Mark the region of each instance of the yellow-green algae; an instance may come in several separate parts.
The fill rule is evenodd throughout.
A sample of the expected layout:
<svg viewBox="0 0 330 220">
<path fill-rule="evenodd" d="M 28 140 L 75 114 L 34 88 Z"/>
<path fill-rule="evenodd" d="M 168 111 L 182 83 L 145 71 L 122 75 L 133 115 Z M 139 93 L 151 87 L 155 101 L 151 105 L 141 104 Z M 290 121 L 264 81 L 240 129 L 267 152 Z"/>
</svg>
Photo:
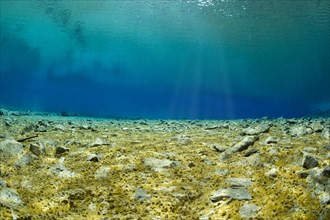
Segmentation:
<svg viewBox="0 0 330 220">
<path fill-rule="evenodd" d="M 210 194 L 220 188 L 229 187 L 226 179 L 231 177 L 250 178 L 254 182 L 248 189 L 253 198 L 250 202 L 260 207 L 255 219 L 317 219 L 322 211 L 330 208 L 329 205 L 321 205 L 319 200 L 308 186 L 305 178 L 300 178 L 296 171 L 304 170 L 299 164 L 302 158 L 302 148 L 311 146 L 316 147 L 319 155 L 326 155 L 326 150 L 322 147 L 330 141 L 323 138 L 317 132 L 294 138 L 283 132 L 281 126 L 275 122 L 268 133 L 260 135 L 259 140 L 254 145 L 260 152 L 249 157 L 244 157 L 244 152 L 234 154 L 228 160 L 220 161 L 220 154 L 205 143 L 218 143 L 228 148 L 241 140 L 240 131 L 240 121 L 229 122 L 230 126 L 217 129 L 205 130 L 206 125 L 221 123 L 214 121 L 191 122 L 187 121 L 135 121 L 113 120 L 89 120 L 82 118 L 22 117 L 7 116 L 0 118 L 0 141 L 7 137 L 15 140 L 28 136 L 38 135 L 38 137 L 23 142 L 25 152 L 29 152 L 30 142 L 41 140 L 56 140 L 61 147 L 69 140 L 73 142 L 67 146 L 70 151 L 62 155 L 66 168 L 78 175 L 70 178 L 61 178 L 49 172 L 49 168 L 57 164 L 60 156 L 48 155 L 41 155 L 29 165 L 17 168 L 14 164 L 15 157 L 8 161 L 2 161 L 0 165 L 0 177 L 6 181 L 8 186 L 16 190 L 24 202 L 24 206 L 14 209 L 0 205 L 0 219 L 12 219 L 14 214 L 22 219 L 30 217 L 34 219 L 196 219 L 206 215 L 211 219 L 240 219 L 239 209 L 247 202 L 233 200 L 214 203 L 210 201 Z M 164 159 L 169 158 L 180 162 L 180 166 L 167 169 L 162 172 L 156 172 L 143 164 L 143 159 L 149 157 Z M 35 132 L 21 133 L 22 129 L 30 124 L 35 124 L 41 120 L 51 123 L 46 132 Z M 136 201 L 133 197 L 138 186 L 152 196 L 149 200 Z M 97 180 L 94 176 L 99 167 L 108 167 L 111 173 L 105 178 Z M 115 144 L 115 146 L 104 145 L 93 147 L 83 146 L 99 138 Z M 264 175 L 271 168 L 262 164 L 270 164 L 278 169 L 277 178 L 272 178 Z M 105 156 L 98 162 L 86 161 L 87 155 L 93 153 Z M 193 142 L 186 144 L 181 144 L 173 138 L 177 135 L 183 135 Z M 277 137 L 279 144 L 267 145 L 262 141 L 269 136 Z M 229 169 L 228 173 L 222 176 L 215 173 L 220 169 Z M 277 148 L 278 152 L 274 155 L 269 154 L 269 147 Z M 79 125 L 91 125 L 93 129 L 79 128 Z M 10 120 L 11 126 L 6 126 L 4 120 Z M 53 129 L 56 125 L 61 125 L 61 129 Z M 323 163 L 330 164 L 329 157 Z M 205 158 L 212 163 L 205 163 Z"/>
</svg>

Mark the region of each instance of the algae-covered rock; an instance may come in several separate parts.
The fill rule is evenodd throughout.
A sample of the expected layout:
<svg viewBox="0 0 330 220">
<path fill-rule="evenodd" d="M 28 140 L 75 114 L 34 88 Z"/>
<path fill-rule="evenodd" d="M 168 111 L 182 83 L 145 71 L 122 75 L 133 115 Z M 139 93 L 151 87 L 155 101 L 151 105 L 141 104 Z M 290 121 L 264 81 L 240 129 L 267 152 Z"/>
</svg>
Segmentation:
<svg viewBox="0 0 330 220">
<path fill-rule="evenodd" d="M 260 209 L 260 207 L 254 204 L 244 204 L 241 208 L 239 212 L 240 214 L 243 219 L 249 219 L 255 217 L 258 212 Z"/>
<path fill-rule="evenodd" d="M 240 189 L 222 188 L 224 189 L 220 189 L 212 193 L 211 197 L 211 201 L 214 202 L 218 202 L 218 201 L 231 198 L 231 199 L 240 200 L 251 200 L 252 198 L 252 197 L 249 192 L 245 189 Z"/>
<path fill-rule="evenodd" d="M 14 156 L 15 156 L 19 155 L 23 153 L 24 149 L 23 145 L 15 140 L 6 139 L 0 142 L 0 160 L 6 160 Z"/>
<path fill-rule="evenodd" d="M 143 163 L 147 166 L 151 168 L 152 170 L 157 171 L 163 171 L 165 169 L 172 168 L 177 166 L 180 165 L 179 162 L 166 159 L 163 160 L 155 158 L 147 158 L 143 160 Z"/>
<path fill-rule="evenodd" d="M 14 189 L 6 187 L 2 187 L 4 188 L 0 189 L 0 204 L 9 208 L 17 208 L 22 205 L 23 205 L 23 200 L 22 202 L 21 198 L 18 193 Z"/>
</svg>

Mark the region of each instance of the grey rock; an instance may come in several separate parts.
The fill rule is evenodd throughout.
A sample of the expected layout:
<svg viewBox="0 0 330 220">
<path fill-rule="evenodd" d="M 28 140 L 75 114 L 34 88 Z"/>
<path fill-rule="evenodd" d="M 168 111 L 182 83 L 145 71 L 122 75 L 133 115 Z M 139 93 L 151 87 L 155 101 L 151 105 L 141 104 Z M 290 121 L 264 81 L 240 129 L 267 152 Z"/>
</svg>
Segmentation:
<svg viewBox="0 0 330 220">
<path fill-rule="evenodd" d="M 189 145 L 193 143 L 192 139 L 186 137 L 184 138 L 183 138 L 179 140 L 179 144 L 183 145 L 187 146 L 185 145 Z"/>
<path fill-rule="evenodd" d="M 216 170 L 215 173 L 220 176 L 224 176 L 228 174 L 229 172 L 229 170 L 227 169 L 223 169 L 221 170 Z"/>
<path fill-rule="evenodd" d="M 257 153 L 259 150 L 258 148 L 251 148 L 247 149 L 244 155 L 244 157 L 248 157 L 252 155 L 253 154 Z"/>
<path fill-rule="evenodd" d="M 321 131 L 325 128 L 324 127 L 320 122 L 315 122 L 311 124 L 311 128 L 312 128 L 314 132 L 323 132 Z"/>
<path fill-rule="evenodd" d="M 245 178 L 228 178 L 227 181 L 230 185 L 231 188 L 246 188 L 248 187 L 253 183 L 251 179 Z"/>
<path fill-rule="evenodd" d="M 277 142 L 276 138 L 272 136 L 268 136 L 270 137 L 266 138 L 265 143 L 268 144 L 276 144 Z"/>
<path fill-rule="evenodd" d="M 249 192 L 245 189 L 240 189 L 222 188 L 224 189 L 220 189 L 212 193 L 211 197 L 211 201 L 213 202 L 217 202 L 221 200 L 227 199 L 244 200 L 251 200 L 252 198 L 252 197 Z"/>
<path fill-rule="evenodd" d="M 97 179 L 105 179 L 110 175 L 111 171 L 109 167 L 107 166 L 101 166 L 101 167 L 97 169 L 95 175 L 94 173 L 94 178 Z"/>
<path fill-rule="evenodd" d="M 218 152 L 220 152 L 220 153 L 225 151 L 226 149 L 227 148 L 219 144 L 204 144 L 207 146 Z"/>
<path fill-rule="evenodd" d="M 2 187 L 4 188 L 0 189 L 0 204 L 9 208 L 16 208 L 23 205 L 24 204 L 19 195 L 16 191 L 16 190 L 6 187 Z"/>
<path fill-rule="evenodd" d="M 15 165 L 21 167 L 23 167 L 29 165 L 33 163 L 33 161 L 37 160 L 39 158 L 36 155 L 32 154 L 26 154 L 20 157 L 15 161 Z"/>
<path fill-rule="evenodd" d="M 255 217 L 258 212 L 260 209 L 260 207 L 254 204 L 244 204 L 241 208 L 239 212 L 240 214 L 243 219 L 249 219 Z"/>
<path fill-rule="evenodd" d="M 329 192 L 322 192 L 319 196 L 320 203 L 323 204 L 330 204 L 330 196 Z"/>
<path fill-rule="evenodd" d="M 277 177 L 278 169 L 277 168 L 273 168 L 271 169 L 265 173 L 265 176 L 269 177 L 273 177 L 273 178 Z"/>
<path fill-rule="evenodd" d="M 6 160 L 11 158 L 14 156 L 20 155 L 23 154 L 24 151 L 23 146 L 22 144 L 14 140 L 4 139 L 6 140 L 1 141 L 0 144 L 0 160 Z"/>
<path fill-rule="evenodd" d="M 307 178 L 308 174 L 309 176 L 309 171 L 307 170 L 303 170 L 301 171 L 297 171 L 297 175 L 301 178 Z"/>
<path fill-rule="evenodd" d="M 299 137 L 304 135 L 308 133 L 308 132 L 306 127 L 297 125 L 298 126 L 293 126 L 290 130 L 290 134 L 293 136 L 297 136 Z"/>
<path fill-rule="evenodd" d="M 56 175 L 61 178 L 69 178 L 74 177 L 77 175 L 74 172 L 70 171 L 65 167 L 64 162 L 64 157 L 63 157 L 59 159 L 59 163 L 49 168 L 49 173 L 52 174 Z"/>
<path fill-rule="evenodd" d="M 278 153 L 278 149 L 274 148 L 270 148 L 268 151 L 269 154 L 272 155 L 276 155 Z"/>
<path fill-rule="evenodd" d="M 330 138 L 330 133 L 329 129 L 324 130 L 326 129 L 324 129 L 321 135 L 323 138 L 328 139 Z"/>
<path fill-rule="evenodd" d="M 145 192 L 142 188 L 138 187 L 137 186 L 136 191 L 133 198 L 134 198 L 134 200 L 140 201 L 150 199 L 151 197 L 150 195 Z"/>
<path fill-rule="evenodd" d="M 258 125 L 254 128 L 249 128 L 243 129 L 242 134 L 245 135 L 259 135 L 259 134 L 268 132 L 270 128 L 269 126 L 265 124 L 260 124 L 262 125 Z"/>
<path fill-rule="evenodd" d="M 114 146 L 113 143 L 108 142 L 103 140 L 99 138 L 97 138 L 97 139 L 88 145 L 88 147 L 95 147 L 105 145 Z"/>
<path fill-rule="evenodd" d="M 87 160 L 89 161 L 96 162 L 101 161 L 99 160 L 103 159 L 104 156 L 103 155 L 91 154 L 87 156 Z"/>
<path fill-rule="evenodd" d="M 318 166 L 318 161 L 313 157 L 309 155 L 305 155 L 303 161 L 303 167 L 307 169 L 310 169 Z"/>
<path fill-rule="evenodd" d="M 34 142 L 36 143 L 31 143 L 30 146 L 30 148 L 29 148 L 31 152 L 37 156 L 46 155 L 46 151 L 44 145 L 40 142 Z"/>
<path fill-rule="evenodd" d="M 159 171 L 163 171 L 165 169 L 172 168 L 180 165 L 180 163 L 179 162 L 166 159 L 163 160 L 155 158 L 147 158 L 143 160 L 144 165 L 151 168 L 153 170 L 159 172 Z"/>
<path fill-rule="evenodd" d="M 330 178 L 330 166 L 328 166 L 324 168 L 321 174 L 321 175 L 325 177 Z"/>
<path fill-rule="evenodd" d="M 328 143 L 324 146 L 325 149 L 330 151 L 330 142 Z"/>
<path fill-rule="evenodd" d="M 0 180 L 0 188 L 5 187 L 7 186 L 7 182 L 5 180 L 1 179 Z"/>
<path fill-rule="evenodd" d="M 60 155 L 66 152 L 69 152 L 70 151 L 69 148 L 66 148 L 61 146 L 57 146 L 55 149 L 55 153 L 56 155 Z"/>
<path fill-rule="evenodd" d="M 240 152 L 247 149 L 247 148 L 255 143 L 258 139 L 258 137 L 256 136 L 248 136 L 243 139 L 243 140 L 236 144 L 232 147 L 227 150 L 227 152 L 231 154 L 233 153 Z"/>
</svg>

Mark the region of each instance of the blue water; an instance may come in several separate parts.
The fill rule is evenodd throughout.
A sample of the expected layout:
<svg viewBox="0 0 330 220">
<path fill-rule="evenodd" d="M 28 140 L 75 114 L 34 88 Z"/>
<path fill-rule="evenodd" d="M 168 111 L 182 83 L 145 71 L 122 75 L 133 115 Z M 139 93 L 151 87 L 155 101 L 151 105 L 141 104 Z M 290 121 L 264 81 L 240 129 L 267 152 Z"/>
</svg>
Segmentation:
<svg viewBox="0 0 330 220">
<path fill-rule="evenodd" d="M 0 106 L 42 111 L 59 112 L 65 111 L 92 116 L 116 116 L 120 117 L 178 119 L 182 118 L 201 119 L 220 119 L 251 118 L 266 116 L 277 117 L 296 117 L 330 108 L 330 17 L 330 0 L 267 1 L 255 0 L 189 0 L 167 0 L 59 1 L 31 0 L 27 1 L 1 0 L 1 41 Z"/>
</svg>

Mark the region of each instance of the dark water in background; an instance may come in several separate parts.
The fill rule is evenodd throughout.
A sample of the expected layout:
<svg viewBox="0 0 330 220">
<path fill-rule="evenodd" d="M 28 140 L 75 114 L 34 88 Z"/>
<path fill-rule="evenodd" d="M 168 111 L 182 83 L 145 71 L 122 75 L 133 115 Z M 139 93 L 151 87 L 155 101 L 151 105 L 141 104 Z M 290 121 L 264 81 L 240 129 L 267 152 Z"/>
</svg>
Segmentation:
<svg viewBox="0 0 330 220">
<path fill-rule="evenodd" d="M 96 116 L 116 115 L 121 117 L 219 119 L 271 116 L 297 117 L 311 112 L 330 108 L 330 43 L 329 23 L 330 0 L 292 0 L 288 1 L 264 0 L 238 0 L 234 1 L 214 0 L 195 1 L 165 0 L 59 1 L 47 1 L 37 0 L 23 1 L 1 0 L 1 42 L 0 105 L 35 110 L 59 112 L 65 111 Z"/>
</svg>

